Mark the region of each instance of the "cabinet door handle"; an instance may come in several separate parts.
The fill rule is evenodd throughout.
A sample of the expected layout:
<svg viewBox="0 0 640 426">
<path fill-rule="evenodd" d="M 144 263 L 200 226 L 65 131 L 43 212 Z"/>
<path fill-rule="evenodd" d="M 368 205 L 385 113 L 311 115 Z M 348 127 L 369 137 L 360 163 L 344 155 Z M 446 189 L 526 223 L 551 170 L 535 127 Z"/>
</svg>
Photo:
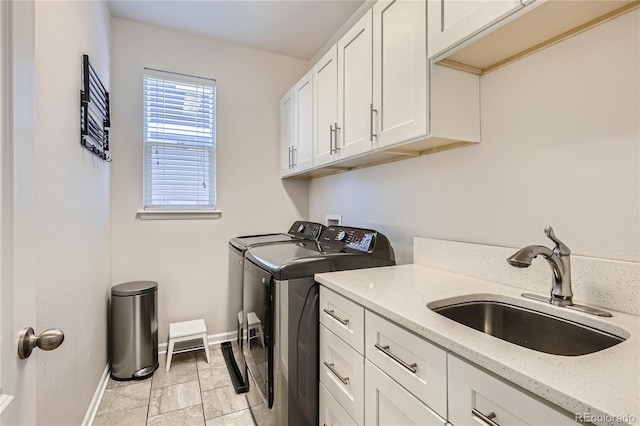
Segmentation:
<svg viewBox="0 0 640 426">
<path fill-rule="evenodd" d="M 288 168 L 291 169 L 292 165 L 291 167 L 291 147 L 288 147 L 288 166 L 289 164 Z"/>
<path fill-rule="evenodd" d="M 373 104 L 370 104 L 370 139 L 372 142 L 374 137 L 378 138 L 377 137 L 377 134 L 374 134 L 374 127 L 373 116 L 374 112 L 375 112 L 377 116 L 377 110 L 373 108 Z"/>
<path fill-rule="evenodd" d="M 323 309 L 325 313 L 326 313 L 331 317 L 345 326 L 349 324 L 349 319 L 343 319 L 334 314 L 334 310 L 331 310 Z"/>
<path fill-rule="evenodd" d="M 377 349 L 385 354 L 402 366 L 411 372 L 415 374 L 417 371 L 417 364 L 413 363 L 409 364 L 390 351 L 389 346 L 390 345 L 382 346 L 376 342 L 375 347 Z"/>
<path fill-rule="evenodd" d="M 292 159 L 291 164 L 292 162 L 292 168 L 296 168 L 294 167 L 297 166 L 296 157 L 295 159 L 295 154 L 297 150 L 295 147 L 293 147 L 291 148 L 292 152 Z"/>
<path fill-rule="evenodd" d="M 342 129 L 338 127 L 337 123 L 335 123 L 334 126 L 335 130 L 334 131 L 334 137 L 335 145 L 334 152 L 337 153 L 339 152 L 341 148 L 338 147 L 338 131 Z"/>
<path fill-rule="evenodd" d="M 334 367 L 334 363 L 328 363 L 324 360 L 324 364 L 343 384 L 347 385 L 349 381 L 349 377 L 344 377 L 337 372 Z"/>
<path fill-rule="evenodd" d="M 333 129 L 333 125 L 330 124 L 330 140 L 329 138 L 330 144 L 330 154 L 331 156 L 334 152 L 333 145 L 333 137 L 335 130 Z"/>
<path fill-rule="evenodd" d="M 491 412 L 485 415 L 485 414 L 474 408 L 472 410 L 472 415 L 476 416 L 486 424 L 490 426 L 500 426 L 499 424 L 492 420 L 496 417 L 496 413 Z"/>
</svg>

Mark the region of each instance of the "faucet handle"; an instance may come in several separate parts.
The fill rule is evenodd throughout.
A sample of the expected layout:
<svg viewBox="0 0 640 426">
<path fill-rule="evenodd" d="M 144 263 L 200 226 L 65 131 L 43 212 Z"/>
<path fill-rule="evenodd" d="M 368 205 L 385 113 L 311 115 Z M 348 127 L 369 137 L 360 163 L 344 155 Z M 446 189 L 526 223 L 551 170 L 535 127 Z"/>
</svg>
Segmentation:
<svg viewBox="0 0 640 426">
<path fill-rule="evenodd" d="M 552 227 L 549 225 L 545 227 L 544 231 L 547 237 L 551 239 L 556 245 L 554 252 L 557 251 L 558 255 L 567 256 L 571 254 L 570 249 L 559 239 L 555 235 Z"/>
</svg>

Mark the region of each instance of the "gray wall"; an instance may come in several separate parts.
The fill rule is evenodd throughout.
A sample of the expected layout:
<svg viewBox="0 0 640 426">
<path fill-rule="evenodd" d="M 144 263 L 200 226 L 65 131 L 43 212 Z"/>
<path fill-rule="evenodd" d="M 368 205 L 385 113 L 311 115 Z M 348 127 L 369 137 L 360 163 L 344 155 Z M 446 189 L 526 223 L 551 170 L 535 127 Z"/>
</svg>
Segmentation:
<svg viewBox="0 0 640 426">
<path fill-rule="evenodd" d="M 635 11 L 482 77 L 481 82 L 482 142 L 478 145 L 312 180 L 310 186 L 310 220 L 323 220 L 327 213 L 343 214 L 343 224 L 376 228 L 389 235 L 401 263 L 412 262 L 412 237 L 417 236 L 518 247 L 534 243 L 551 244 L 543 235 L 544 225 L 551 224 L 574 253 L 589 256 L 636 261 L 640 260 L 639 109 L 639 11 Z"/>
</svg>

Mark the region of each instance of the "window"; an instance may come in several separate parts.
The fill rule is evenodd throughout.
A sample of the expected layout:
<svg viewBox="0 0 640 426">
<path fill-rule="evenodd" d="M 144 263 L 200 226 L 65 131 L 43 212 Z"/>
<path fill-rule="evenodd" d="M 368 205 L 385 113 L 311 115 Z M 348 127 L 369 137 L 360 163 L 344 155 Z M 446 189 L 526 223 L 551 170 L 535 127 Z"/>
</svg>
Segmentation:
<svg viewBox="0 0 640 426">
<path fill-rule="evenodd" d="M 144 209 L 199 210 L 213 210 L 216 206 L 216 121 L 215 115 L 216 95 L 215 80 L 145 69 L 143 87 L 143 145 Z"/>
</svg>

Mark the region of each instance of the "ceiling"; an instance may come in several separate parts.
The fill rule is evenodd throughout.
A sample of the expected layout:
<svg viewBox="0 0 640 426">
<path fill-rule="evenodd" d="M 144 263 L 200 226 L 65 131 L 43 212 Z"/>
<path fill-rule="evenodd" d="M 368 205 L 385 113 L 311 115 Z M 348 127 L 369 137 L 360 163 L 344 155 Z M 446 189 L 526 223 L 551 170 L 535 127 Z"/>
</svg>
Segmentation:
<svg viewBox="0 0 640 426">
<path fill-rule="evenodd" d="M 177 0 L 108 0 L 112 16 L 139 22 L 208 36 L 250 47 L 309 61 L 362 4 L 365 0 L 211 0 L 207 1 Z"/>
</svg>

